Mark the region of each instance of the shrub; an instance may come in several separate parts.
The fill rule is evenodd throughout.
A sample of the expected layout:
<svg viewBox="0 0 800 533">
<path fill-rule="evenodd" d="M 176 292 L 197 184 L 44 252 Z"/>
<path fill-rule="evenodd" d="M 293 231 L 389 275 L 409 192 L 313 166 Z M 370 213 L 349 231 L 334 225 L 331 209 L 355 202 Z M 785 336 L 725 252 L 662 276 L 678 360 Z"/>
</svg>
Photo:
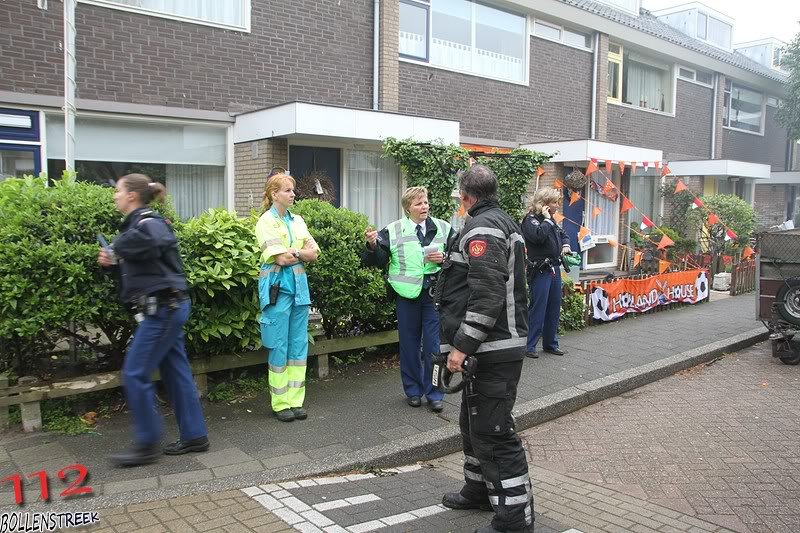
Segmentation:
<svg viewBox="0 0 800 533">
<path fill-rule="evenodd" d="M 562 273 L 562 301 L 559 325 L 559 332 L 582 329 L 585 325 L 584 319 L 585 313 L 585 300 L 584 295 L 576 290 L 573 281 Z"/>
<path fill-rule="evenodd" d="M 706 209 L 688 209 L 686 213 L 692 228 L 699 234 L 703 233 L 709 211 L 715 213 L 722 222 L 708 227 L 707 235 L 713 253 L 722 252 L 731 253 L 734 247 L 747 244 L 756 226 L 756 218 L 754 208 L 747 202 L 734 195 L 717 194 L 701 197 Z M 736 233 L 737 239 L 729 241 L 724 241 L 726 226 Z"/>
<path fill-rule="evenodd" d="M 498 197 L 500 205 L 514 220 L 521 221 L 525 212 L 524 199 L 527 192 L 531 178 L 536 175 L 537 168 L 551 159 L 553 157 L 543 153 L 522 149 L 515 149 L 508 155 L 512 157 L 478 157 L 478 162 L 491 168 L 498 178 Z"/>
<path fill-rule="evenodd" d="M 364 232 L 368 224 L 367 218 L 363 215 L 316 200 L 302 200 L 296 204 L 294 212 L 302 216 L 308 225 L 310 232 L 321 248 L 321 253 L 318 261 L 307 266 L 313 306 L 318 309 L 323 318 L 323 326 L 327 337 L 351 335 L 365 332 L 386 330 L 394 327 L 394 303 L 387 298 L 385 283 L 379 269 L 362 267 L 360 257 L 364 247 Z"/>
</svg>

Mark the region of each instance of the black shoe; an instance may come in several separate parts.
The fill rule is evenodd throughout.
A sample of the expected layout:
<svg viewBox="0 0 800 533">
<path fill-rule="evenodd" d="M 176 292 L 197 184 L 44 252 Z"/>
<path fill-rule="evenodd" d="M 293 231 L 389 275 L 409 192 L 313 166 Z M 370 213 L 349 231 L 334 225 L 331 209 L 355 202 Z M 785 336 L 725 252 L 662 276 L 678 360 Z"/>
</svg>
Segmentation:
<svg viewBox="0 0 800 533">
<path fill-rule="evenodd" d="M 302 407 L 295 407 L 297 408 L 292 408 L 291 410 L 294 415 L 295 420 L 305 420 L 307 417 L 307 411 Z"/>
<path fill-rule="evenodd" d="M 121 452 L 115 453 L 109 456 L 110 461 L 117 467 L 127 467 L 143 465 L 153 463 L 157 461 L 161 454 L 160 446 L 157 444 L 150 444 L 146 445 L 136 444 L 130 448 Z"/>
<path fill-rule="evenodd" d="M 428 403 L 430 408 L 432 412 L 438 413 L 443 411 L 444 405 L 442 400 L 432 400 L 434 401 L 429 400 Z"/>
<path fill-rule="evenodd" d="M 442 504 L 446 507 L 459 510 L 474 509 L 479 509 L 483 511 L 488 511 L 492 510 L 492 507 L 488 500 L 478 501 L 471 500 L 466 498 L 457 492 L 452 493 L 446 493 L 442 499 Z"/>
<path fill-rule="evenodd" d="M 295 416 L 294 412 L 290 409 L 285 409 L 274 413 L 277 419 L 283 422 L 291 422 L 295 420 Z"/>
<path fill-rule="evenodd" d="M 533 524 L 532 524 L 521 529 L 514 529 L 498 530 L 494 528 L 491 524 L 483 527 L 475 530 L 475 533 L 531 533 L 534 531 Z"/>
<path fill-rule="evenodd" d="M 530 358 L 535 359 L 539 357 L 538 353 L 535 351 L 530 351 L 526 352 L 526 357 Z"/>
<path fill-rule="evenodd" d="M 414 407 L 420 407 L 421 405 L 421 400 L 419 396 L 412 396 L 407 398 L 407 402 L 409 406 Z"/>
<path fill-rule="evenodd" d="M 561 356 L 566 355 L 567 352 L 564 351 L 560 349 L 556 348 L 557 349 L 548 349 L 542 350 L 545 352 L 556 355 Z"/>
<path fill-rule="evenodd" d="M 211 444 L 206 436 L 186 441 L 179 440 L 163 447 L 163 453 L 166 455 L 179 455 L 194 452 L 204 452 L 208 450 Z"/>
</svg>

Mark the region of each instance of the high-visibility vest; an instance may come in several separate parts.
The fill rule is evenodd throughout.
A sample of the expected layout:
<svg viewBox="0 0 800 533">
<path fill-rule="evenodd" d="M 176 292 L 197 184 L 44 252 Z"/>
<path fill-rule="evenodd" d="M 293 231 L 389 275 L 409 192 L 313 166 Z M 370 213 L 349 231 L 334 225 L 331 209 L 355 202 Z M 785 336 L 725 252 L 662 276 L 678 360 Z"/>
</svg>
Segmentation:
<svg viewBox="0 0 800 533">
<path fill-rule="evenodd" d="M 419 241 L 416 231 L 416 225 L 409 218 L 405 217 L 392 223 L 387 227 L 389 239 L 390 259 L 388 270 L 388 281 L 397 294 L 405 298 L 412 299 L 418 297 L 422 289 L 424 275 L 437 273 L 441 268 L 438 263 L 424 261 L 423 247 Z M 432 218 L 437 230 L 436 235 L 429 245 L 435 245 L 440 252 L 444 251 L 446 240 L 450 231 L 450 224 L 440 219 Z"/>
</svg>

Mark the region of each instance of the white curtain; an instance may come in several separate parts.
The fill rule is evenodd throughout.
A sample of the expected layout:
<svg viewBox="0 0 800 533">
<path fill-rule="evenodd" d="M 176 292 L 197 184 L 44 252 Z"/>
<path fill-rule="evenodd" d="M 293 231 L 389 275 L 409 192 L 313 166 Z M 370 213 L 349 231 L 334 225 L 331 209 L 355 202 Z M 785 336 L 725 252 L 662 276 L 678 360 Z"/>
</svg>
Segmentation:
<svg viewBox="0 0 800 533">
<path fill-rule="evenodd" d="M 382 158 L 380 152 L 353 150 L 349 151 L 347 175 L 347 201 L 349 209 L 367 215 L 370 224 L 377 229 L 381 229 L 391 222 L 400 218 L 402 211 L 400 205 L 400 174 L 398 166 L 389 159 Z"/>
<path fill-rule="evenodd" d="M 664 89 L 664 83 L 665 71 L 631 60 L 624 63 L 627 70 L 627 78 L 626 93 L 624 96 L 624 101 L 633 105 L 649 109 L 662 110 L 662 104 L 663 102 L 665 111 L 668 104 Z"/>
<path fill-rule="evenodd" d="M 586 202 L 585 215 L 588 219 L 587 227 L 589 228 L 593 236 L 608 236 L 616 238 L 617 228 L 617 203 L 610 200 L 602 195 L 591 187 L 587 185 L 588 193 L 588 197 Z M 605 178 L 601 177 L 599 173 L 593 173 L 593 177 L 601 188 L 605 182 Z M 595 207 L 598 207 L 603 211 L 595 217 L 591 217 Z"/>
<path fill-rule="evenodd" d="M 208 209 L 225 206 L 224 175 L 225 167 L 198 165 L 181 165 L 167 164 L 166 169 L 166 182 L 167 194 L 171 196 L 179 216 L 184 220 L 197 216 Z"/>
<path fill-rule="evenodd" d="M 657 197 L 656 188 L 659 184 L 659 179 L 655 176 L 632 176 L 630 179 L 630 189 L 629 200 L 639 209 L 634 209 L 628 212 L 630 216 L 630 225 L 635 228 L 642 222 L 642 212 L 648 216 L 651 220 L 655 220 L 655 201 Z"/>
<path fill-rule="evenodd" d="M 244 13 L 248 0 L 107 0 L 108 2 L 135 7 L 182 17 L 235 26 L 244 26 L 245 22 Z"/>
</svg>

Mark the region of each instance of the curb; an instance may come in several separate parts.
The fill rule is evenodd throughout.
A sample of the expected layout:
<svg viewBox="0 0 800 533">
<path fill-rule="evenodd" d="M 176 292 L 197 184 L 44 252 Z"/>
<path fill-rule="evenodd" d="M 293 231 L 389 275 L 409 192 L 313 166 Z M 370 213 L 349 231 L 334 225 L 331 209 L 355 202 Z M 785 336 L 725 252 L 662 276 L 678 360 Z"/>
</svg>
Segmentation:
<svg viewBox="0 0 800 533">
<path fill-rule="evenodd" d="M 450 425 L 357 451 L 337 453 L 323 459 L 273 469 L 267 472 L 250 473 L 227 478 L 135 492 L 99 495 L 92 502 L 95 508 L 115 506 L 170 498 L 198 492 L 216 492 L 296 478 L 317 477 L 342 472 L 372 470 L 429 460 L 461 450 L 461 436 L 457 425 Z M 743 333 L 653 362 L 607 376 L 517 405 L 514 411 L 518 431 L 522 431 L 607 399 L 675 374 L 680 371 L 708 362 L 726 353 L 737 351 L 768 339 L 769 332 L 760 327 Z M 69 504 L 51 504 L 46 508 L 50 511 L 70 508 Z"/>
</svg>

